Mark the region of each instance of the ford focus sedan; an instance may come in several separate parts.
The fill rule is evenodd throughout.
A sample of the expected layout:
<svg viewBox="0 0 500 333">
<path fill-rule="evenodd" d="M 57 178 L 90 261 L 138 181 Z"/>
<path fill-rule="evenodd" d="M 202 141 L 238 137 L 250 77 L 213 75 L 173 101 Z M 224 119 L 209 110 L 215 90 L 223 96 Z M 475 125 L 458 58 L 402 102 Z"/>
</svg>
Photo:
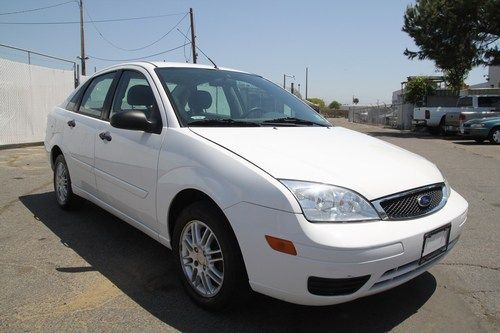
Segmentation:
<svg viewBox="0 0 500 333">
<path fill-rule="evenodd" d="M 301 100 L 260 76 L 239 71 L 188 64 L 139 62 L 115 66 L 97 73 L 77 89 L 49 115 L 45 143 L 54 173 L 55 199 L 62 209 L 75 208 L 85 198 L 134 226 L 172 250 L 176 269 L 189 296 L 199 305 L 208 309 L 219 309 L 241 299 L 251 290 L 293 303 L 308 305 L 326 305 L 344 302 L 390 289 L 419 275 L 443 258 L 457 242 L 467 217 L 468 203 L 451 188 L 437 167 L 426 159 L 380 140 L 343 128 L 333 126 Z"/>
</svg>

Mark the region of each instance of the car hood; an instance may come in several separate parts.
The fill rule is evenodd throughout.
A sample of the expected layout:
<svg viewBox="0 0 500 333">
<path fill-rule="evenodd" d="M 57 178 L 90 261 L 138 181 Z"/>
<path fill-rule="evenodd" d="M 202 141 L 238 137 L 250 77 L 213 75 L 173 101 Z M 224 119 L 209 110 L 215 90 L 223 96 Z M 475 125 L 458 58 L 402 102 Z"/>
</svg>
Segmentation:
<svg viewBox="0 0 500 333">
<path fill-rule="evenodd" d="M 481 123 L 488 124 L 493 123 L 500 122 L 500 117 L 492 117 L 488 118 L 481 118 L 473 119 L 463 124 L 474 124 Z"/>
<path fill-rule="evenodd" d="M 331 184 L 351 189 L 371 200 L 406 190 L 444 181 L 442 175 L 435 165 L 424 158 L 378 139 L 340 127 L 294 127 L 224 128 L 190 127 L 193 132 L 229 150 L 247 160 L 277 179 L 290 179 Z"/>
</svg>

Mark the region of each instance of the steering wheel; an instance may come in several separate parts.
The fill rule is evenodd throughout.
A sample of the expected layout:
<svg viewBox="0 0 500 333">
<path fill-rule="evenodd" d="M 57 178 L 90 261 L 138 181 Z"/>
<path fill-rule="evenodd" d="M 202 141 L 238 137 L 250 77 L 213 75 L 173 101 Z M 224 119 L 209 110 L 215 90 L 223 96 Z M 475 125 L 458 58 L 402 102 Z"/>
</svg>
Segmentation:
<svg viewBox="0 0 500 333">
<path fill-rule="evenodd" d="M 260 107 L 253 107 L 243 115 L 245 116 L 242 117 L 247 118 L 260 118 L 265 113 L 269 113 Z"/>
</svg>

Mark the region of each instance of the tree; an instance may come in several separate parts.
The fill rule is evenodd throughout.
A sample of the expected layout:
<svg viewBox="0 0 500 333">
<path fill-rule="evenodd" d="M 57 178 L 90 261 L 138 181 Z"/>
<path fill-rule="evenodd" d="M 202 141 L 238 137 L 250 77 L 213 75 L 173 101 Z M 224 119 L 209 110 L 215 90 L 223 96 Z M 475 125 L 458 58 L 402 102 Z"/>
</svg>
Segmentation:
<svg viewBox="0 0 500 333">
<path fill-rule="evenodd" d="M 341 103 L 337 101 L 335 101 L 335 100 L 331 102 L 328 107 L 331 109 L 336 109 L 336 110 L 340 109 L 341 105 Z"/>
<path fill-rule="evenodd" d="M 436 86 L 429 77 L 423 76 L 418 76 L 420 77 L 415 77 L 408 81 L 405 87 L 405 101 L 417 105 L 421 105 L 422 102 L 424 102 L 427 96 L 433 94 L 435 91 Z"/>
<path fill-rule="evenodd" d="M 359 103 L 359 99 L 358 98 L 354 98 L 353 96 L 353 104 L 357 105 Z"/>
<path fill-rule="evenodd" d="M 307 100 L 312 103 L 317 105 L 322 108 L 324 108 L 326 105 L 324 101 L 325 100 L 323 100 L 319 98 L 308 98 Z"/>
<path fill-rule="evenodd" d="M 416 0 L 415 4 L 407 7 L 404 17 L 404 25 L 402 30 L 412 37 L 419 50 L 415 51 L 405 50 L 404 54 L 410 59 L 416 58 L 420 60 L 428 59 L 434 61 L 436 66 L 444 72 L 445 79 L 450 87 L 456 91 L 460 90 L 467 75 L 474 66 L 494 64 L 500 60 L 500 51 L 497 44 L 500 34 L 500 0 Z"/>
</svg>

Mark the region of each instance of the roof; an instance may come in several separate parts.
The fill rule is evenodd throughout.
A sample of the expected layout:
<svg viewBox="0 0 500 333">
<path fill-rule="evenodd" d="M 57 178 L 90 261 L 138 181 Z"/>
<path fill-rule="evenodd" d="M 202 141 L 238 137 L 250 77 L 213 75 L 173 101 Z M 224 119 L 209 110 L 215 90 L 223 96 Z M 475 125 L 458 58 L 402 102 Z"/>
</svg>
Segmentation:
<svg viewBox="0 0 500 333">
<path fill-rule="evenodd" d="M 125 66 L 130 65 L 128 66 L 134 65 L 143 67 L 147 67 L 151 69 L 156 68 L 190 68 L 211 69 L 215 69 L 213 65 L 195 64 L 190 63 L 174 62 L 166 62 L 156 61 L 152 62 L 148 61 L 137 61 L 133 62 L 126 62 L 114 65 L 106 68 L 102 70 L 102 71 L 117 67 Z M 218 69 L 224 70 L 245 73 L 249 73 L 244 71 L 228 68 L 222 67 L 218 67 Z"/>
</svg>

